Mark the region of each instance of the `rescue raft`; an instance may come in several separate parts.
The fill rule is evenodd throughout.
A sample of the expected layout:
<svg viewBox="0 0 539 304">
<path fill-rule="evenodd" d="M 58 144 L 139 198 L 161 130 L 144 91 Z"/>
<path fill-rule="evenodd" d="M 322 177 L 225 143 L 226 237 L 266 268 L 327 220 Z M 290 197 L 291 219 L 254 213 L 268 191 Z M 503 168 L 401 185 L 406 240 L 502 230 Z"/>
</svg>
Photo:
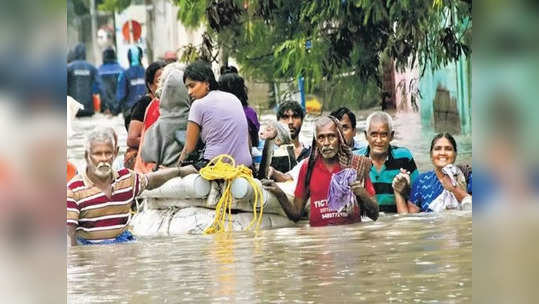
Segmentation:
<svg viewBox="0 0 539 304">
<path fill-rule="evenodd" d="M 198 174 L 191 174 L 182 178 L 178 177 L 171 179 L 160 187 L 152 190 L 144 191 L 137 200 L 137 212 L 132 218 L 130 223 L 133 234 L 140 236 L 163 236 L 190 233 L 199 234 L 212 224 L 216 213 L 215 209 L 223 191 L 223 182 L 206 180 Z M 232 202 L 231 206 L 232 212 L 231 219 L 226 222 L 231 231 L 244 231 L 253 219 L 253 205 L 255 198 L 255 191 L 245 178 L 240 177 L 232 180 L 231 185 Z M 289 220 L 277 199 L 272 193 L 263 189 L 259 180 L 254 180 L 262 190 L 262 208 L 256 208 L 258 212 L 263 211 L 262 219 L 258 229 L 269 229 L 296 226 L 294 222 Z M 292 200 L 294 186 L 293 182 L 277 183 Z"/>
</svg>

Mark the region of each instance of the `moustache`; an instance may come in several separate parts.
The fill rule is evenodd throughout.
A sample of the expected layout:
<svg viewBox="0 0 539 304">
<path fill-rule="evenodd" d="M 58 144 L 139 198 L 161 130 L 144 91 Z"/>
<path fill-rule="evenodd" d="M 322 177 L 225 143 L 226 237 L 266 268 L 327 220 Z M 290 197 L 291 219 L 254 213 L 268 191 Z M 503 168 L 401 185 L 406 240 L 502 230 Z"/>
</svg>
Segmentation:
<svg viewBox="0 0 539 304">
<path fill-rule="evenodd" d="M 331 148 L 321 148 L 320 151 L 325 154 L 325 153 L 329 153 L 335 151 L 335 149 Z"/>
<path fill-rule="evenodd" d="M 103 172 L 106 168 L 106 170 L 110 170 L 112 167 L 109 163 L 103 162 L 99 162 L 96 167 L 99 170 L 103 170 Z"/>
</svg>

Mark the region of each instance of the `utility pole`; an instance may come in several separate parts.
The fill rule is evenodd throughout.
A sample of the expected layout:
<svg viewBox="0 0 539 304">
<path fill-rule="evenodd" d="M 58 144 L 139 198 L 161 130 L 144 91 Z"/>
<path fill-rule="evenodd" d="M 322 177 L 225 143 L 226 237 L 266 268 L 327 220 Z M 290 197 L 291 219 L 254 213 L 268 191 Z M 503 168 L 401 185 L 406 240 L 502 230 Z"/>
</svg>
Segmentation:
<svg viewBox="0 0 539 304">
<path fill-rule="evenodd" d="M 91 37 L 92 49 L 94 65 L 98 66 L 100 62 L 101 64 L 100 52 L 99 52 L 96 40 L 97 36 L 97 18 L 95 0 L 90 0 L 90 8 L 91 30 Z"/>
<path fill-rule="evenodd" d="M 219 48 L 220 52 L 220 66 L 228 66 L 229 53 L 225 46 L 222 45 L 224 44 L 220 44 Z"/>
<path fill-rule="evenodd" d="M 146 20 L 146 31 L 147 29 L 146 38 L 146 48 L 147 52 L 148 64 L 152 63 L 154 61 L 153 36 L 154 38 L 153 31 L 153 25 L 155 17 L 154 14 L 155 9 L 154 8 L 153 1 L 151 0 L 145 0 Z"/>
</svg>

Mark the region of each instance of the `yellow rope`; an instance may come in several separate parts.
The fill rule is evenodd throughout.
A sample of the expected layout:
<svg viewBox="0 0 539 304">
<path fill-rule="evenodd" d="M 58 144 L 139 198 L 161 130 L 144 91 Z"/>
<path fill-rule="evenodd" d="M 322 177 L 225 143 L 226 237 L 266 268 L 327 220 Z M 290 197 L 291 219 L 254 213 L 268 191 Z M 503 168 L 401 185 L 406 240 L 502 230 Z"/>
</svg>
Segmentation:
<svg viewBox="0 0 539 304">
<path fill-rule="evenodd" d="M 232 180 L 239 177 L 246 179 L 254 190 L 255 198 L 253 204 L 253 218 L 246 229 L 249 230 L 256 221 L 256 230 L 258 230 L 262 219 L 263 211 L 262 190 L 255 181 L 252 175 L 252 171 L 247 167 L 243 165 L 235 166 L 235 161 L 230 155 L 222 154 L 212 159 L 199 173 L 202 177 L 208 180 L 224 179 L 225 183 L 224 190 L 221 197 L 216 206 L 216 212 L 214 222 L 204 230 L 204 234 L 210 234 L 220 232 L 230 231 L 231 219 L 231 209 L 232 201 L 231 186 Z M 257 213 L 257 208 L 260 208 L 260 213 Z M 226 222 L 228 222 L 228 227 L 224 227 Z M 224 162 L 227 158 L 230 162 Z"/>
</svg>

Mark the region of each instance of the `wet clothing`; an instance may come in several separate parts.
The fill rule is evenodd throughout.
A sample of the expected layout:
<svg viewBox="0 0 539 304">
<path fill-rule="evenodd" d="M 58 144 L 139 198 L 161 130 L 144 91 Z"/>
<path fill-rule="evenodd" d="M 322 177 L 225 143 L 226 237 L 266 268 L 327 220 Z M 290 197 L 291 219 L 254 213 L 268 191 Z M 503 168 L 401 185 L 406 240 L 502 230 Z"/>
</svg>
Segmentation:
<svg viewBox="0 0 539 304">
<path fill-rule="evenodd" d="M 348 214 L 344 211 L 339 212 L 328 209 L 328 196 L 330 183 L 332 175 L 342 170 L 342 168 L 338 163 L 334 166 L 333 170 L 329 171 L 320 157 L 315 162 L 309 186 L 310 190 L 310 211 L 309 222 L 311 226 L 319 226 L 334 225 L 349 224 L 362 221 L 357 205 L 354 209 L 353 214 Z M 303 198 L 305 195 L 305 180 L 307 171 L 308 161 L 304 161 L 301 167 L 294 194 L 296 198 Z M 369 178 L 365 178 L 365 188 L 370 195 L 375 195 L 374 188 Z"/>
<path fill-rule="evenodd" d="M 139 99 L 139 100 L 133 108 L 131 118 L 131 120 L 136 120 L 144 123 L 144 119 L 147 107 L 149 106 L 152 100 L 152 97 L 148 95 L 144 95 L 144 96 Z"/>
<path fill-rule="evenodd" d="M 160 102 L 158 98 L 154 98 L 150 103 L 146 109 L 146 111 L 144 117 L 144 128 L 147 129 L 159 118 L 160 114 L 159 107 L 160 109 Z"/>
<path fill-rule="evenodd" d="M 444 190 L 443 186 L 433 170 L 420 174 L 412 185 L 409 201 L 413 203 L 420 207 L 421 212 L 432 212 L 429 206 L 435 199 L 441 195 Z M 459 175 L 459 181 L 464 185 L 464 176 L 460 177 Z M 471 189 L 467 188 L 467 192 L 470 193 Z M 471 179 L 470 181 L 467 186 L 471 184 Z"/>
<path fill-rule="evenodd" d="M 67 225 L 72 225 L 76 227 L 76 237 L 87 241 L 91 243 L 98 243 L 115 239 L 123 233 L 127 228 L 128 221 L 130 216 L 131 205 L 135 197 L 139 195 L 146 187 L 148 183 L 147 177 L 125 168 L 114 172 L 114 179 L 112 185 L 112 195 L 109 199 L 87 176 L 85 170 L 73 178 L 67 185 Z"/>
<path fill-rule="evenodd" d="M 98 71 L 94 66 L 86 61 L 86 50 L 84 44 L 78 44 L 73 51 L 73 61 L 67 65 L 67 95 L 73 98 L 85 107 L 76 113 L 77 116 L 89 116 L 94 114 L 93 95 L 101 92 L 101 86 Z"/>
<path fill-rule="evenodd" d="M 143 127 L 141 135 L 140 142 L 137 153 L 134 166 L 134 171 L 141 173 L 147 173 L 152 172 L 155 167 L 155 163 L 150 163 L 144 162 L 141 156 L 142 147 L 144 143 L 145 139 L 145 134 L 149 127 L 154 124 L 157 120 L 159 116 L 159 106 L 160 102 L 158 98 L 154 98 L 150 103 L 147 108 L 144 116 Z"/>
<path fill-rule="evenodd" d="M 410 172 L 410 182 L 412 185 L 419 174 L 414 160 L 410 151 L 403 147 L 399 147 L 390 145 L 388 149 L 389 150 L 388 157 L 379 172 L 374 165 L 371 167 L 370 174 L 371 181 L 373 182 L 377 200 L 380 207 L 380 211 L 384 212 L 397 213 L 395 198 L 392 186 L 392 182 L 395 176 L 400 172 L 400 167 Z M 359 155 L 369 156 L 370 150 L 370 146 L 360 148 L 360 149 L 352 153 Z"/>
<path fill-rule="evenodd" d="M 141 156 L 144 162 L 150 162 L 154 163 L 158 166 L 172 166 L 177 163 L 180 155 L 185 143 L 185 133 L 187 126 L 187 120 L 191 103 L 190 99 L 183 81 L 183 71 L 173 69 L 164 81 L 163 90 L 160 98 L 159 109 L 160 115 L 156 122 L 148 128 L 145 134 L 145 139 L 141 149 Z M 177 139 L 176 132 L 183 132 L 183 140 Z"/>
<path fill-rule="evenodd" d="M 144 122 L 144 118 L 146 110 L 152 99 L 149 95 L 144 95 L 137 103 L 134 107 L 132 113 L 131 120 L 135 120 L 137 121 Z M 130 169 L 134 169 L 135 160 L 138 154 L 139 147 L 130 147 L 128 146 L 126 151 L 124 155 L 124 166 Z M 128 130 L 129 132 L 129 125 Z M 142 142 L 142 135 L 141 140 Z"/>
<path fill-rule="evenodd" d="M 248 106 L 243 107 L 246 118 L 247 118 L 249 134 L 251 141 L 252 148 L 253 147 L 257 147 L 259 144 L 259 138 L 258 134 L 260 129 L 260 124 L 258 120 L 257 114 L 255 110 Z"/>
<path fill-rule="evenodd" d="M 124 230 L 122 233 L 115 238 L 114 239 L 104 240 L 100 242 L 96 243 L 86 239 L 79 237 L 77 237 L 77 244 L 80 245 L 93 245 L 100 244 L 98 245 L 112 244 L 123 243 L 132 241 L 136 241 L 134 237 L 129 230 Z"/>
<path fill-rule="evenodd" d="M 428 208 L 430 203 L 442 193 L 444 189 L 443 186 L 437 177 L 434 171 L 430 171 L 423 173 L 421 173 L 412 185 L 412 189 L 410 195 L 410 201 L 415 204 L 420 208 L 422 212 L 429 212 L 433 211 Z"/>
<path fill-rule="evenodd" d="M 116 101 L 120 108 L 124 116 L 125 124 L 127 130 L 130 120 L 132 108 L 141 97 L 146 94 L 145 77 L 145 70 L 140 64 L 135 66 L 132 66 L 121 74 L 118 80 L 118 86 L 116 94 Z"/>
<path fill-rule="evenodd" d="M 120 106 L 116 99 L 116 94 L 118 86 L 118 81 L 120 76 L 125 70 L 115 61 L 111 62 L 106 62 L 98 68 L 98 72 L 101 79 L 102 85 L 102 93 L 101 97 L 102 107 L 102 111 L 109 110 L 112 114 L 116 115 L 121 112 Z"/>
<path fill-rule="evenodd" d="M 248 167 L 252 165 L 252 160 L 248 143 L 248 126 L 246 117 L 244 113 L 242 104 L 238 98 L 232 94 L 218 90 L 214 90 L 209 92 L 206 96 L 193 102 L 189 115 L 188 120 L 195 123 L 200 126 L 201 131 L 200 136 L 205 145 L 204 159 L 210 160 L 221 154 L 227 154 L 233 157 L 237 165 L 243 164 Z"/>
</svg>

